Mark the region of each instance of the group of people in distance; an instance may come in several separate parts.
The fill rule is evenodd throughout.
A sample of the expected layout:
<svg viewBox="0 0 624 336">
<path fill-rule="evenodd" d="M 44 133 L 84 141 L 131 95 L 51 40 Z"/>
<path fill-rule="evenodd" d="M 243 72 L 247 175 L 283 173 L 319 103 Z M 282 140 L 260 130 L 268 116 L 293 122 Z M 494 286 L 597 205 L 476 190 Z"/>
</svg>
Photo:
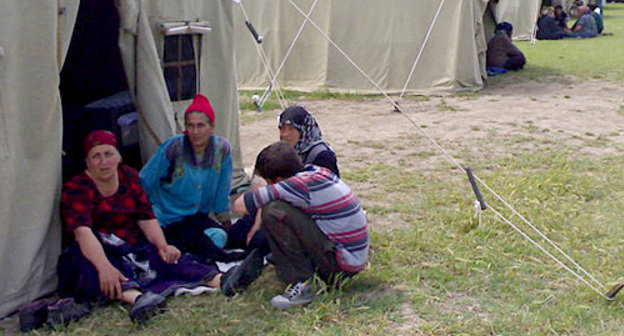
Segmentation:
<svg viewBox="0 0 624 336">
<path fill-rule="evenodd" d="M 542 40 L 552 40 L 566 38 L 591 38 L 596 37 L 602 33 L 604 29 L 604 25 L 601 8 L 595 4 L 585 5 L 581 2 L 570 7 L 570 12 L 571 16 L 576 17 L 577 21 L 570 27 L 568 27 L 569 18 L 560 4 L 554 7 L 548 6 L 542 8 L 540 17 L 537 23 L 538 28 L 536 38 Z"/>
<path fill-rule="evenodd" d="M 215 114 L 208 99 L 199 93 L 184 113 L 185 133 L 166 140 L 140 172 L 122 164 L 115 135 L 109 131 L 99 130 L 90 133 L 84 141 L 86 169 L 63 185 L 61 211 L 65 231 L 74 239 L 59 258 L 59 296 L 74 298 L 77 302 L 118 300 L 131 305 L 130 318 L 139 324 L 160 310 L 167 297 L 187 293 L 196 294 L 205 291 L 220 291 L 228 297 L 243 291 L 260 276 L 268 254 L 279 278 L 287 284 L 286 290 L 271 300 L 271 305 L 279 309 L 310 302 L 314 296 L 314 278 L 318 277 L 331 285 L 363 270 L 367 262 L 369 243 L 366 217 L 358 198 L 340 178 L 335 153 L 323 140 L 320 129 L 313 116 L 301 106 L 290 107 L 283 111 L 279 118 L 280 141 L 267 146 L 257 156 L 254 173 L 258 176 L 250 189 L 232 202 L 233 212 L 244 217 L 232 224 L 230 198 L 232 160 L 228 140 L 214 134 Z M 220 271 L 215 261 L 243 260 L 225 272 Z M 237 247 L 245 252 L 228 252 Z"/>
<path fill-rule="evenodd" d="M 579 1 L 570 9 L 571 15 L 578 18 L 576 22 L 568 29 L 568 23 L 569 19 L 562 6 L 558 5 L 554 7 L 550 6 L 546 6 L 542 8 L 541 15 L 537 23 L 538 27 L 536 37 L 543 40 L 548 39 L 552 40 L 566 38 L 588 38 L 595 37 L 602 33 L 604 26 L 601 9 L 600 5 L 584 5 L 582 1 Z M 526 59 L 522 51 L 513 44 L 512 40 L 513 26 L 507 22 L 501 22 L 496 25 L 494 35 L 488 43 L 486 61 L 488 74 L 493 75 L 504 73 L 509 70 L 519 70 L 523 68 L 526 63 Z"/>
</svg>

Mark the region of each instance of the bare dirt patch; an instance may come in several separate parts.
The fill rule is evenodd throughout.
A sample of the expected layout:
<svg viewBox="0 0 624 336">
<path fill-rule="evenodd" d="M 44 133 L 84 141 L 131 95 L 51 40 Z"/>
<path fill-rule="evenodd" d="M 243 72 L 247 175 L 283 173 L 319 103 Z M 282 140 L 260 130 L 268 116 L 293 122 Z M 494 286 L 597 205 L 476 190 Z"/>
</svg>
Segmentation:
<svg viewBox="0 0 624 336">
<path fill-rule="evenodd" d="M 434 140 L 462 165 L 472 158 L 498 157 L 520 151 L 530 151 L 539 148 L 555 151 L 562 146 L 584 155 L 599 156 L 624 153 L 624 116 L 623 107 L 624 87 L 616 83 L 592 80 L 578 83 L 571 76 L 515 83 L 511 75 L 475 94 L 456 94 L 432 95 L 425 99 L 405 99 L 400 103 L 406 115 L 394 112 L 391 103 L 384 98 L 373 98 L 360 101 L 346 100 L 327 100 L 323 101 L 301 100 L 290 103 L 304 106 L 315 115 L 326 139 L 338 155 L 340 169 L 344 172 L 355 171 L 379 162 L 398 167 L 403 171 L 428 170 L 447 160 L 415 126 L 419 126 Z M 241 141 L 245 167 L 251 167 L 259 150 L 271 142 L 278 140 L 276 118 L 272 117 L 241 125 Z M 366 199 L 366 194 L 376 187 L 365 182 L 348 181 L 366 205 L 375 203 Z M 373 231 L 398 222 L 391 216 L 370 221 Z M 271 111 L 276 117 L 280 111 Z"/>
<path fill-rule="evenodd" d="M 400 306 L 400 313 L 401 321 L 393 323 L 387 327 L 389 333 L 397 335 L 423 335 L 425 334 L 419 331 L 420 327 L 426 323 L 412 308 L 409 303 L 404 302 Z"/>
<path fill-rule="evenodd" d="M 478 299 L 469 296 L 462 293 L 456 292 L 449 292 L 443 302 L 440 303 L 440 306 L 445 313 L 455 315 L 461 316 L 465 314 L 482 319 L 488 319 L 489 315 L 483 311 L 482 305 L 480 304 Z"/>
<path fill-rule="evenodd" d="M 458 144 L 472 148 L 478 148 L 488 136 L 512 137 L 559 141 L 578 149 L 596 154 L 612 154 L 624 151 L 624 114 L 621 110 L 623 103 L 624 87 L 616 83 L 597 81 L 576 83 L 571 79 L 558 79 L 552 82 L 499 83 L 473 95 L 458 95 L 454 94 L 431 96 L 425 101 L 402 100 L 401 105 L 407 116 L 420 126 L 445 149 L 453 154 Z M 433 152 L 432 157 L 440 154 L 420 134 L 419 130 L 402 114 L 394 112 L 391 103 L 384 98 L 359 101 L 336 100 L 292 102 L 305 107 L 315 115 L 326 139 L 338 154 L 340 167 L 347 170 L 372 162 L 397 162 L 403 155 L 416 150 Z M 251 166 L 259 150 L 279 137 L 275 118 L 269 118 L 241 126 L 241 141 L 245 166 Z M 511 150 L 505 147 L 497 149 L 501 153 Z M 407 145 L 421 145 L 420 149 Z"/>
</svg>

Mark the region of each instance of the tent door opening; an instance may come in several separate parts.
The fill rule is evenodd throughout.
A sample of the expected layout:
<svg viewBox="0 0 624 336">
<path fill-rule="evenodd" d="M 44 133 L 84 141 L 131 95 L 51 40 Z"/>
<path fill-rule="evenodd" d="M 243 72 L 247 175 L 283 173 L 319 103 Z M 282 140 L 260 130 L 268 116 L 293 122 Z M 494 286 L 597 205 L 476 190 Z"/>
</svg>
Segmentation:
<svg viewBox="0 0 624 336">
<path fill-rule="evenodd" d="M 124 163 L 139 169 L 141 165 L 137 126 L 138 118 L 127 81 L 118 44 L 120 17 L 113 1 L 83 0 L 80 4 L 78 15 L 68 53 L 61 73 L 60 88 L 63 111 L 63 182 L 85 169 L 82 141 L 91 130 L 106 129 L 116 134 Z"/>
</svg>

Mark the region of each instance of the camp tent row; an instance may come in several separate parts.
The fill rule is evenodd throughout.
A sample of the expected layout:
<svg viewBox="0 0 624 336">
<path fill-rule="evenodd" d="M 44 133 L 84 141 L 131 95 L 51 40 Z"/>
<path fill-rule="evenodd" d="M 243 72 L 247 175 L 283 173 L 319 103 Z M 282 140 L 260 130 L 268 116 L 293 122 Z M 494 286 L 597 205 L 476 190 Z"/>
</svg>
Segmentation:
<svg viewBox="0 0 624 336">
<path fill-rule="evenodd" d="M 383 1 L 369 0 L 320 0 L 316 3 L 312 0 L 295 0 L 296 5 L 305 13 L 311 12 L 310 19 L 349 56 L 386 92 L 402 92 L 421 47 L 425 46 L 406 91 L 418 93 L 447 90 L 477 90 L 484 85 L 486 43 L 482 19 L 488 0 L 430 0 L 426 1 L 392 0 Z M 324 88 L 364 93 L 377 91 L 375 87 L 344 58 L 312 24 L 307 22 L 277 78 L 280 87 L 310 91 Z M 243 2 L 244 9 L 255 28 L 264 38 L 262 45 L 272 70 L 278 69 L 305 18 L 288 0 L 255 0 Z M 236 12 L 235 26 L 238 82 L 241 89 L 264 89 L 269 82 L 264 66 L 256 51 L 253 38 L 245 25 L 242 10 Z"/>
<path fill-rule="evenodd" d="M 236 3 L 230 0 L 123 0 L 111 1 L 89 0 L 0 0 L 0 93 L 0 317 L 7 315 L 23 304 L 55 289 L 56 259 L 60 252 L 61 228 L 58 210 L 63 160 L 72 154 L 63 145 L 63 137 L 82 126 L 73 115 L 83 112 L 84 87 L 92 87 L 95 92 L 90 98 L 107 101 L 127 91 L 138 114 L 138 133 L 143 159 L 147 158 L 163 140 L 181 130 L 180 115 L 195 91 L 208 95 L 217 113 L 217 134 L 227 137 L 233 145 L 236 185 L 244 182 L 238 133 L 239 121 L 237 84 L 243 88 L 264 88 L 268 82 Z M 399 0 L 320 0 L 310 18 L 386 91 L 401 91 L 422 46 L 423 50 L 407 92 L 427 92 L 443 90 L 476 90 L 484 86 L 486 38 L 483 19 L 488 0 L 433 0 L 421 1 Z M 289 87 L 313 90 L 322 87 L 362 92 L 375 90 L 312 26 L 306 26 L 278 80 Z M 304 19 L 286 0 L 255 0 L 244 2 L 254 23 L 265 37 L 263 45 L 275 70 Z M 97 18 L 113 12 L 115 25 L 109 27 Z M 310 10 L 313 0 L 295 0 L 304 11 Z M 92 61 L 99 57 L 104 59 L 100 65 Z M 81 142 L 78 137 L 64 142 Z"/>
</svg>

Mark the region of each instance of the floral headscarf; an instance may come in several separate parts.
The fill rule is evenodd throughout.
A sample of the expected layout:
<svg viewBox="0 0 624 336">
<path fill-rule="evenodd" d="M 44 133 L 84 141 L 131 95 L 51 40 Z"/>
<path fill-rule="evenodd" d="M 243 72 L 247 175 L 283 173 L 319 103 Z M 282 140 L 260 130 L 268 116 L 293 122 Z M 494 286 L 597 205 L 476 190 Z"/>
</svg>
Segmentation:
<svg viewBox="0 0 624 336">
<path fill-rule="evenodd" d="M 296 151 L 300 156 L 315 145 L 322 142 L 322 133 L 314 117 L 304 108 L 300 106 L 292 106 L 285 109 L 279 116 L 279 126 L 286 125 L 290 125 L 296 128 L 301 134 L 300 138 L 295 147 Z"/>
</svg>

